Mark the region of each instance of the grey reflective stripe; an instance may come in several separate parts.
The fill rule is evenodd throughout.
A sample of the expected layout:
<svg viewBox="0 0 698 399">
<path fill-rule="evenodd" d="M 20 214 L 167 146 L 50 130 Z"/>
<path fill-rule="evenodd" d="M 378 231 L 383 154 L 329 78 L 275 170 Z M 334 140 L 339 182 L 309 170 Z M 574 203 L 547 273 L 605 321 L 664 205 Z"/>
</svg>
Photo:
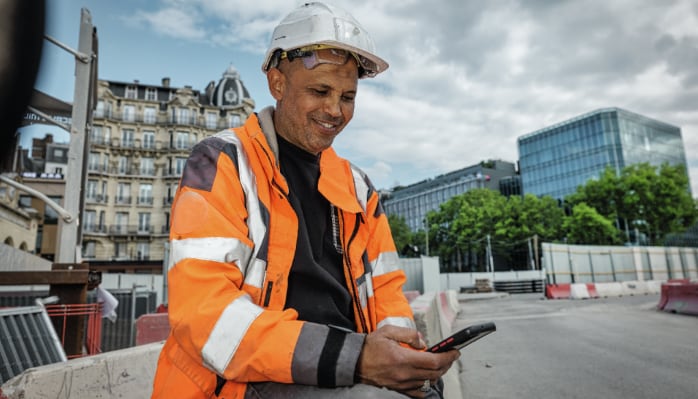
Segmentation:
<svg viewBox="0 0 698 399">
<path fill-rule="evenodd" d="M 373 270 L 373 276 L 378 276 L 395 271 L 399 269 L 399 257 L 396 251 L 382 252 L 375 260 L 371 262 L 371 266 Z"/>
<path fill-rule="evenodd" d="M 364 212 L 368 211 L 367 210 L 367 202 L 369 194 L 370 189 L 365 180 L 364 175 L 359 169 L 351 165 L 352 174 L 355 186 L 357 200 L 358 200 Z"/>
<path fill-rule="evenodd" d="M 201 355 L 205 366 L 221 375 L 226 370 L 238 347 L 248 330 L 250 326 L 262 312 L 262 308 L 252 303 L 251 298 L 247 295 L 243 295 L 232 302 L 223 310 L 202 349 Z"/>
<path fill-rule="evenodd" d="M 225 237 L 208 237 L 204 238 L 190 238 L 179 240 L 172 240 L 170 243 L 170 252 L 168 270 L 175 266 L 179 262 L 184 259 L 194 259 L 219 262 L 224 263 L 231 263 L 235 262 L 239 268 L 248 263 L 251 252 L 250 248 L 239 240 L 235 238 Z"/>
<path fill-rule="evenodd" d="M 408 317 L 386 317 L 377 324 L 377 328 L 387 325 L 410 328 L 412 329 L 416 329 L 416 325 L 412 319 Z"/>
</svg>

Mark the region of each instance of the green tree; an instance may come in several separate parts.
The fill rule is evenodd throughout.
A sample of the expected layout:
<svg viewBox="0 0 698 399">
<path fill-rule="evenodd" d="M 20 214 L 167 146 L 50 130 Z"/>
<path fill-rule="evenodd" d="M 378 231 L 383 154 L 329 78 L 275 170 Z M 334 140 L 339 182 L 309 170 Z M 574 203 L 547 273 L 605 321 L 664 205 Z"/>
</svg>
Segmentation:
<svg viewBox="0 0 698 399">
<path fill-rule="evenodd" d="M 545 241 L 555 241 L 561 237 L 564 212 L 558 205 L 557 201 L 549 196 L 540 198 L 529 193 L 523 197 L 513 196 L 508 198 L 502 214 L 495 226 L 495 231 L 493 247 L 493 251 L 500 261 L 504 261 L 510 268 L 529 267 L 529 245 L 534 243 L 533 237 L 538 236 L 538 245 Z"/>
<path fill-rule="evenodd" d="M 413 234 L 405 221 L 403 217 L 395 215 L 388 215 L 388 221 L 395 245 L 398 253 L 405 254 L 405 248 L 412 245 Z"/>
<path fill-rule="evenodd" d="M 571 216 L 564 218 L 563 227 L 567 234 L 568 243 L 573 244 L 602 245 L 614 245 L 619 243 L 618 235 L 618 231 L 610 220 L 601 215 L 593 208 L 581 202 L 573 207 Z"/>
<path fill-rule="evenodd" d="M 600 175 L 599 179 L 591 180 L 578 188 L 576 193 L 565 199 L 573 205 L 585 204 L 593 208 L 600 214 L 615 223 L 616 227 L 626 235 L 626 240 L 630 239 L 629 233 L 636 229 L 648 237 L 651 243 L 662 243 L 667 234 L 682 232 L 696 221 L 698 214 L 695 201 L 691 198 L 688 183 L 688 177 L 683 167 L 664 164 L 659 167 L 644 163 L 627 166 L 617 176 L 613 168 L 609 167 Z"/>
</svg>

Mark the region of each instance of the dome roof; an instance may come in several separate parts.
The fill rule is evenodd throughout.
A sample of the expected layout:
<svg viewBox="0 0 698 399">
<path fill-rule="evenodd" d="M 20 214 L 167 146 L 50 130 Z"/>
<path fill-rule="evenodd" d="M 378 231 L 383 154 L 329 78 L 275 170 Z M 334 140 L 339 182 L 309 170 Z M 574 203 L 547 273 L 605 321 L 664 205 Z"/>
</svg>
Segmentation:
<svg viewBox="0 0 698 399">
<path fill-rule="evenodd" d="M 250 99 L 249 93 L 240 79 L 240 75 L 233 65 L 231 64 L 223 74 L 210 97 L 210 103 L 221 108 L 234 108 L 240 106 L 244 99 Z"/>
</svg>

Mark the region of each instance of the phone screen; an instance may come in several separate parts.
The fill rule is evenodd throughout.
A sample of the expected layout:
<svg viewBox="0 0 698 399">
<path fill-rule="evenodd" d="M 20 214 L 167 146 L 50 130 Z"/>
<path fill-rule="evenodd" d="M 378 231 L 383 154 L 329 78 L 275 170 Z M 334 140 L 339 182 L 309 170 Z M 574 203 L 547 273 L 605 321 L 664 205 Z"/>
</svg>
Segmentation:
<svg viewBox="0 0 698 399">
<path fill-rule="evenodd" d="M 428 351 L 434 353 L 439 353 L 454 349 L 459 349 L 495 331 L 496 331 L 496 325 L 492 322 L 469 326 L 459 331 L 438 343 L 429 348 Z"/>
</svg>

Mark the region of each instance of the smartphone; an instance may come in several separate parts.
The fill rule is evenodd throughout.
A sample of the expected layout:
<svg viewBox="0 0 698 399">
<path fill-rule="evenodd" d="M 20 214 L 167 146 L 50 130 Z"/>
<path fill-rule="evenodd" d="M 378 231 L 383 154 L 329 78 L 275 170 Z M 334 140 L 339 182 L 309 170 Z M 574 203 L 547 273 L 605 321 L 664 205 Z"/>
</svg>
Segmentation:
<svg viewBox="0 0 698 399">
<path fill-rule="evenodd" d="M 492 322 L 488 322 L 481 324 L 473 325 L 465 328 L 459 331 L 438 343 L 429 348 L 427 351 L 433 353 L 439 353 L 454 349 L 460 349 L 493 332 L 496 331 L 496 325 Z"/>
</svg>

